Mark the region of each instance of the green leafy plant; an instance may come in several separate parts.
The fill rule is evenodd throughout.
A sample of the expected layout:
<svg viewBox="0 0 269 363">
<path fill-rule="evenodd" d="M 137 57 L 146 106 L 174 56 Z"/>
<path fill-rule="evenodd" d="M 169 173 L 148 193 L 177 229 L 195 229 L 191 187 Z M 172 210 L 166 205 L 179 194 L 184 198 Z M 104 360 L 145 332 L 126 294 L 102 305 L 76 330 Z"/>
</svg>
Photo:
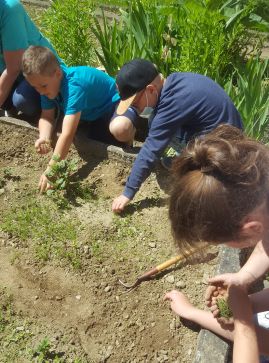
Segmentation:
<svg viewBox="0 0 269 363">
<path fill-rule="evenodd" d="M 37 362 L 40 363 L 45 363 L 49 362 L 56 363 L 62 363 L 65 361 L 64 360 L 60 358 L 60 354 L 59 353 L 55 353 L 51 348 L 51 344 L 48 338 L 46 336 L 33 351 L 32 354 L 34 358 L 37 358 Z"/>
<path fill-rule="evenodd" d="M 90 187 L 86 185 L 82 185 L 78 178 L 74 175 L 78 170 L 78 159 L 66 160 L 61 160 L 59 156 L 55 155 L 54 154 L 53 159 L 55 162 L 45 174 L 47 177 L 52 187 L 52 189 L 47 190 L 46 194 L 62 209 L 69 207 L 69 202 L 79 197 L 85 200 L 95 199 L 95 195 Z"/>
<path fill-rule="evenodd" d="M 268 138 L 269 106 L 269 60 L 262 60 L 257 57 L 251 57 L 244 66 L 238 67 L 235 72 L 234 75 L 225 86 L 226 91 L 234 102 L 242 117 L 244 122 L 245 131 L 249 136 L 268 142 Z"/>
<path fill-rule="evenodd" d="M 50 182 L 54 190 L 64 190 L 68 189 L 71 183 L 70 176 L 78 170 L 78 160 L 61 160 L 59 156 L 55 154 L 52 158 L 55 162 L 46 173 L 46 175 Z"/>
<path fill-rule="evenodd" d="M 262 45 L 259 33 L 248 31 L 255 29 L 255 23 L 257 31 L 259 22 L 249 21 L 256 16 L 257 4 L 260 0 L 254 0 L 250 2 L 228 0 L 206 1 L 198 0 L 158 1 L 151 2 L 139 0 L 135 2 L 125 2 L 119 10 L 120 16 L 116 15 L 113 21 L 109 21 L 103 13 L 101 22 L 96 19 L 90 28 L 97 39 L 101 49 L 97 47 L 96 52 L 99 60 L 110 74 L 115 75 L 120 67 L 127 61 L 135 57 L 147 58 L 157 65 L 160 70 L 165 76 L 174 71 L 192 71 L 208 75 L 214 79 L 221 79 L 233 73 L 233 64 L 243 61 L 250 48 L 257 53 Z"/>
<path fill-rule="evenodd" d="M 91 65 L 96 64 L 96 58 L 94 50 L 96 46 L 94 39 L 90 30 L 90 24 L 94 15 L 94 8 L 93 1 L 89 0 L 54 0 L 42 16 L 40 23 L 42 31 L 52 43 L 60 56 L 68 66 Z"/>
<path fill-rule="evenodd" d="M 126 6 L 120 9 L 121 15 L 119 19 L 115 19 L 111 22 L 108 21 L 103 13 L 101 25 L 96 18 L 91 28 L 99 43 L 101 50 L 97 49 L 96 52 L 99 60 L 103 65 L 108 73 L 115 76 L 120 67 L 126 62 L 135 57 L 147 58 L 154 62 L 165 75 L 169 72 L 171 63 L 171 49 L 176 50 L 176 40 L 171 33 L 172 26 L 171 25 L 172 19 L 169 13 L 168 9 L 162 9 L 164 7 L 143 5 L 143 1 L 126 2 Z"/>
<path fill-rule="evenodd" d="M 21 180 L 21 177 L 19 175 L 15 175 L 12 169 L 10 168 L 4 168 L 3 170 L 2 177 L 0 179 L 0 187 L 4 187 L 8 180 L 9 181 L 17 181 Z"/>
<path fill-rule="evenodd" d="M 220 317 L 228 319 L 232 317 L 233 315 L 231 310 L 228 304 L 227 298 L 218 298 L 217 301 L 217 306 L 219 310 L 219 317 Z"/>
</svg>

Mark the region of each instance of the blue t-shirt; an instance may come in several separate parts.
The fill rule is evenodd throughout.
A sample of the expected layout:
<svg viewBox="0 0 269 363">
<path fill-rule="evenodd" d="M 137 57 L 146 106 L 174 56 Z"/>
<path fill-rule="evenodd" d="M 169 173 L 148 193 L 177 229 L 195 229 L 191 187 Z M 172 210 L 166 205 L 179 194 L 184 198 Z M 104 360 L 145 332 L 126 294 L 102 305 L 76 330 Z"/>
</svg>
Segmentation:
<svg viewBox="0 0 269 363">
<path fill-rule="evenodd" d="M 26 12 L 20 1 L 16 0 L 0 0 L 0 73 L 2 73 L 6 67 L 5 62 L 3 56 L 3 51 L 14 51 L 23 49 L 27 49 L 31 45 L 35 45 L 44 46 L 50 48 L 56 55 L 55 51 L 47 39 L 43 36 L 35 25 L 30 18 Z"/>
<path fill-rule="evenodd" d="M 84 66 L 78 67 L 61 67 L 63 74 L 63 76 L 60 87 L 60 92 L 57 98 L 53 100 L 49 99 L 45 96 L 41 96 L 41 109 L 52 109 L 58 104 L 65 115 L 72 115 L 81 112 L 81 119 L 87 121 L 92 121 L 97 119 L 112 111 L 120 97 L 117 91 L 115 80 L 105 73 L 95 68 Z"/>
<path fill-rule="evenodd" d="M 181 143 L 186 143 L 193 138 L 208 133 L 222 123 L 227 123 L 242 129 L 243 125 L 239 113 L 229 97 L 219 85 L 209 78 L 199 74 L 178 72 L 170 75 L 166 80 L 161 92 L 159 100 L 155 110 L 155 115 L 150 124 L 148 136 L 136 159 L 125 187 L 123 194 L 131 200 L 150 173 L 155 161 L 160 157 L 172 138 L 176 135 Z"/>
</svg>

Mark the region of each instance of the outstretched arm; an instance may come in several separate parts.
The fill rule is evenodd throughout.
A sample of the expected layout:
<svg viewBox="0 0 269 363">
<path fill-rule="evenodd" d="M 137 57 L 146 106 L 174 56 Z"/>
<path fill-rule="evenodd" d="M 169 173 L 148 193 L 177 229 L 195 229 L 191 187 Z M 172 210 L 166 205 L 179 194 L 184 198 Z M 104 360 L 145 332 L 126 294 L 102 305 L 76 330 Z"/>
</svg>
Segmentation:
<svg viewBox="0 0 269 363">
<path fill-rule="evenodd" d="M 56 144 L 54 151 L 53 156 L 58 156 L 62 159 L 65 159 L 67 155 L 75 134 L 80 119 L 81 111 L 73 115 L 66 115 L 63 121 L 62 132 Z M 54 158 L 52 157 L 44 174 L 40 177 L 39 188 L 42 193 L 49 187 L 49 182 L 45 174 L 55 162 Z"/>
<path fill-rule="evenodd" d="M 248 286 L 260 278 L 268 271 L 269 267 L 269 244 L 260 240 L 255 247 L 247 262 L 245 264 L 238 273 L 228 273 L 220 275 L 214 277 L 209 279 L 209 284 L 217 286 L 227 286 L 231 285 Z"/>
<path fill-rule="evenodd" d="M 248 284 L 255 282 L 255 281 L 263 276 L 269 269 L 269 244 L 265 241 L 259 241 L 255 247 L 253 251 L 248 260 L 238 273 L 240 273 L 246 275 L 248 274 L 249 276 L 247 283 Z"/>
<path fill-rule="evenodd" d="M 49 152 L 50 148 L 49 147 L 51 140 L 54 127 L 54 125 L 55 109 L 50 109 L 46 110 L 42 109 L 41 117 L 39 121 L 39 138 L 36 140 L 35 145 L 36 151 L 41 154 L 45 154 Z"/>
<path fill-rule="evenodd" d="M 81 112 L 79 112 L 73 115 L 65 115 L 64 119 L 63 120 L 62 132 L 56 144 L 54 151 L 54 155 L 60 156 L 61 159 L 65 159 L 67 155 L 77 129 L 80 118 Z M 50 159 L 49 165 L 53 164 L 54 160 Z"/>
</svg>

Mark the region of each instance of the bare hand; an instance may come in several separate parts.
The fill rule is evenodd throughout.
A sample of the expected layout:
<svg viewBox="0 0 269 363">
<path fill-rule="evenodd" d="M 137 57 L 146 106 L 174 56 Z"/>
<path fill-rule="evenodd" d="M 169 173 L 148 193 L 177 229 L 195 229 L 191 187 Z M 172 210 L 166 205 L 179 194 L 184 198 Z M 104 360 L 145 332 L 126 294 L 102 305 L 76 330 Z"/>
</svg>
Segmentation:
<svg viewBox="0 0 269 363">
<path fill-rule="evenodd" d="M 44 154 L 48 153 L 51 149 L 51 145 L 49 140 L 42 138 L 38 138 L 35 143 L 35 147 L 36 151 L 40 154 Z"/>
<path fill-rule="evenodd" d="M 219 323 L 223 328 L 228 328 L 232 323 L 233 325 L 233 318 L 230 318 L 220 317 L 219 313 L 220 314 L 217 302 L 218 299 L 223 299 L 227 300 L 228 293 L 227 292 L 227 287 L 223 286 L 214 286 L 212 285 L 207 288 L 205 296 L 206 302 L 206 304 L 210 309 L 214 317 L 215 318 L 216 318 Z"/>
<path fill-rule="evenodd" d="M 119 213 L 123 211 L 126 206 L 130 201 L 130 199 L 123 195 L 121 195 L 115 199 L 114 200 L 112 204 L 112 211 L 115 213 Z"/>
<path fill-rule="evenodd" d="M 210 285 L 219 286 L 225 286 L 226 288 L 231 285 L 246 287 L 250 282 L 251 276 L 248 272 L 241 270 L 239 272 L 235 273 L 228 273 L 220 275 L 214 277 L 209 279 L 208 281 Z"/>
<path fill-rule="evenodd" d="M 42 193 L 52 188 L 51 184 L 50 184 L 48 179 L 45 174 L 46 173 L 42 174 L 40 178 L 38 187 L 41 193 Z"/>
<path fill-rule="evenodd" d="M 169 292 L 164 296 L 164 301 L 170 301 L 170 305 L 172 310 L 181 317 L 185 318 L 186 319 L 190 319 L 192 315 L 193 310 L 195 309 L 186 296 L 181 292 L 176 290 L 173 290 Z"/>
</svg>

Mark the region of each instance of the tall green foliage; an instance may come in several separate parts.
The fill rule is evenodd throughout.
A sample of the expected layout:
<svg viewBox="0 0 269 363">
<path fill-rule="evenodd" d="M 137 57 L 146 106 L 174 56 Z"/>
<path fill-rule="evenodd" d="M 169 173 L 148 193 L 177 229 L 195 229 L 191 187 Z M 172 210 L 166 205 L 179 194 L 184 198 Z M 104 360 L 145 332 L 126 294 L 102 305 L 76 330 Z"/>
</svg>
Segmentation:
<svg viewBox="0 0 269 363">
<path fill-rule="evenodd" d="M 122 65 L 135 57 L 150 59 L 166 77 L 173 71 L 191 71 L 207 75 L 224 86 L 238 108 L 244 120 L 247 133 L 255 137 L 264 137 L 268 121 L 268 85 L 266 81 L 268 65 L 260 61 L 259 56 L 261 48 L 269 30 L 269 8 L 266 0 L 138 0 L 134 1 L 120 0 L 101 1 L 91 0 L 55 0 L 46 12 L 42 22 L 43 30 L 68 65 L 88 65 L 102 64 L 110 75 L 115 76 Z M 107 9 L 97 18 L 95 10 L 103 3 L 118 6 Z M 108 18 L 106 11 L 115 12 L 114 19 Z M 245 62 L 251 56 L 250 61 Z"/>
<path fill-rule="evenodd" d="M 97 55 L 100 61 L 111 75 L 115 75 L 120 67 L 129 60 L 136 57 L 147 58 L 154 62 L 162 72 L 166 74 L 170 71 L 172 58 L 171 49 L 176 50 L 176 39 L 171 36 L 172 22 L 172 18 L 167 11 L 168 10 L 158 6 L 144 6 L 140 0 L 135 2 L 130 2 L 125 8 L 120 10 L 121 12 L 120 20 L 108 21 L 103 13 L 101 24 L 95 19 L 94 24 L 91 28 L 97 39 L 101 48 L 96 50 Z"/>
<path fill-rule="evenodd" d="M 93 18 L 94 6 L 92 0 L 54 0 L 49 8 L 46 10 L 41 19 L 41 27 L 42 31 L 51 42 L 57 51 L 59 55 L 65 62 L 68 66 L 85 65 L 91 65 L 96 64 L 96 56 L 94 50 L 95 46 L 96 46 L 94 38 L 90 30 L 90 24 Z"/>
<path fill-rule="evenodd" d="M 250 21 L 254 16 L 259 17 L 255 12 L 255 4 L 262 0 L 253 0 L 247 3 L 234 0 L 196 0 L 154 1 L 139 0 L 128 2 L 121 10 L 120 20 L 114 20 L 111 24 L 104 16 L 100 24 L 96 19 L 92 28 L 101 48 L 97 50 L 98 57 L 108 72 L 115 74 L 122 64 L 135 57 L 147 58 L 154 62 L 162 72 L 166 75 L 173 71 L 192 71 L 206 74 L 215 79 L 220 79 L 232 73 L 233 69 L 232 65 L 242 61 L 250 48 L 250 43 L 258 51 L 261 46 L 259 39 L 253 32 L 248 31 L 251 23 L 251 30 L 259 22 Z"/>
<path fill-rule="evenodd" d="M 251 57 L 244 66 L 237 68 L 232 78 L 226 84 L 225 88 L 237 107 L 243 119 L 246 133 L 250 136 L 264 141 L 268 143 L 269 109 L 269 60 L 262 61 L 257 57 Z"/>
</svg>

